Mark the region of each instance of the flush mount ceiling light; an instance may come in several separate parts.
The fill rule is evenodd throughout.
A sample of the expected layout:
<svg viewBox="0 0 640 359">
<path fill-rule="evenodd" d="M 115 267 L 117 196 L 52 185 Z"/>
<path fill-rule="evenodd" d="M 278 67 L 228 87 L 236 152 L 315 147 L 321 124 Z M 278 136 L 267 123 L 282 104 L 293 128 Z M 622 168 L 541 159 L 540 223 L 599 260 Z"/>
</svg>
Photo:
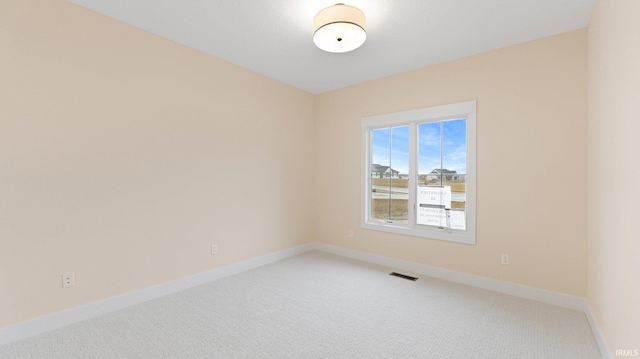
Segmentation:
<svg viewBox="0 0 640 359">
<path fill-rule="evenodd" d="M 365 16 L 362 11 L 354 7 L 339 3 L 321 10 L 314 18 L 313 25 L 313 40 L 316 46 L 327 52 L 340 53 L 348 52 L 356 49 L 362 45 L 366 39 L 366 31 Z"/>
</svg>

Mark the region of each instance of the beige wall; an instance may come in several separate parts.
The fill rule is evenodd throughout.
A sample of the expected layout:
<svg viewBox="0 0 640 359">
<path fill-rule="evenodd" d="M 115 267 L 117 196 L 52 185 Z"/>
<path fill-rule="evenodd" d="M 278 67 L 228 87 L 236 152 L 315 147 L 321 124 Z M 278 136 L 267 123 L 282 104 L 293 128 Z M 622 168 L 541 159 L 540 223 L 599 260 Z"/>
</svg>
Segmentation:
<svg viewBox="0 0 640 359">
<path fill-rule="evenodd" d="M 314 96 L 61 0 L 1 1 L 0 7 L 0 327 L 39 316 L 309 242 L 313 234 L 313 165 Z M 73 271 L 76 276 L 76 287 L 61 290 L 61 274 Z M 210 254 L 211 243 L 219 243 L 220 254 L 215 257 Z"/>
<path fill-rule="evenodd" d="M 0 288 L 0 327 L 315 240 L 358 250 L 584 297 L 587 291 L 587 32 L 581 30 L 498 50 L 320 95 L 314 96 L 60 0 L 0 1 Z M 475 246 L 359 229 L 360 199 L 360 118 L 368 116 L 469 100 L 478 100 L 478 232 Z M 590 296 L 601 312 L 607 305 L 602 296 L 604 285 L 590 285 Z M 75 271 L 77 286 L 62 290 L 60 274 Z M 511 265 L 500 265 L 500 253 L 510 253 Z M 220 255 L 210 256 L 212 242 L 220 245 Z M 607 145 L 602 135 L 590 145 Z M 353 228 L 355 238 L 345 236 Z"/>
<path fill-rule="evenodd" d="M 583 29 L 402 74 L 320 95 L 316 104 L 317 165 L 320 176 L 316 182 L 316 240 L 330 244 L 554 291 L 582 296 L 586 294 L 587 103 L 586 30 Z M 362 117 L 477 99 L 477 242 L 475 246 L 360 229 L 360 126 Z M 510 253 L 511 265 L 505 266 L 500 264 L 500 253 Z M 354 238 L 346 238 L 349 229 L 355 230 Z"/>
<path fill-rule="evenodd" d="M 638 188 L 640 181 L 640 117 L 636 108 L 640 99 L 640 2 L 628 0 L 597 1 L 588 30 L 589 125 L 589 222 L 588 299 L 613 354 L 618 350 L 640 350 L 640 222 L 638 206 L 640 195 Z"/>
</svg>

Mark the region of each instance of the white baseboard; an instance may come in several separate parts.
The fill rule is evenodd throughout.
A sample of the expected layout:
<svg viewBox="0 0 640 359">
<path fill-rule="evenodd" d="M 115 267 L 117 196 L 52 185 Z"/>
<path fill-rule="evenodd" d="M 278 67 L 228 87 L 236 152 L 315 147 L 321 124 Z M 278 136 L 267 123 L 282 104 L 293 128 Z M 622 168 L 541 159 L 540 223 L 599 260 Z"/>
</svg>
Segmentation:
<svg viewBox="0 0 640 359">
<path fill-rule="evenodd" d="M 601 353 L 603 359 L 612 359 L 611 352 L 609 351 L 609 347 L 602 332 L 601 331 L 599 326 L 598 326 L 596 318 L 591 308 L 585 299 L 585 304 L 584 311 L 593 333 Z"/>
<path fill-rule="evenodd" d="M 422 274 L 454 282 L 525 298 L 559 306 L 582 311 L 584 310 L 585 298 L 526 286 L 517 284 L 450 270 L 426 265 L 358 251 L 316 242 L 314 245 L 314 249 L 338 255 L 415 273 Z"/>
<path fill-rule="evenodd" d="M 612 359 L 603 334 L 600 330 L 588 302 L 585 298 L 512 283 L 478 276 L 401 260 L 369 253 L 362 252 L 341 247 L 315 242 L 313 245 L 313 249 L 346 257 L 392 268 L 429 276 L 476 287 L 559 306 L 584 312 L 595 337 L 603 359 Z"/>
<path fill-rule="evenodd" d="M 204 284 L 208 282 L 285 259 L 308 251 L 314 248 L 313 242 L 300 246 L 254 258 L 168 282 L 73 308 L 54 313 L 27 321 L 0 328 L 0 345 L 5 344 L 32 336 L 105 314 L 183 290 Z"/>
<path fill-rule="evenodd" d="M 203 284 L 218 279 L 282 260 L 312 250 L 317 250 L 401 270 L 430 276 L 459 283 L 568 308 L 583 311 L 587 318 L 604 359 L 611 359 L 605 339 L 585 298 L 550 291 L 502 281 L 382 256 L 317 242 L 307 244 L 229 265 L 169 282 L 58 312 L 24 322 L 0 328 L 0 345 L 5 344 L 102 315 L 150 300 Z"/>
</svg>

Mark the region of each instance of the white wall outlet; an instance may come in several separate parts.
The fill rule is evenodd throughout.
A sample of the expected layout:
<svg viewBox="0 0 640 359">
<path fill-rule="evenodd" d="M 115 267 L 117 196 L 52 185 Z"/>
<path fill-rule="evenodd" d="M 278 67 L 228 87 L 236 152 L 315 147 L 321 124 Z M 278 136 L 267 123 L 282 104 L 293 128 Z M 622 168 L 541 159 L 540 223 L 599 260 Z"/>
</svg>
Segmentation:
<svg viewBox="0 0 640 359">
<path fill-rule="evenodd" d="M 502 253 L 504 254 L 501 255 L 501 263 L 504 265 L 508 265 L 509 263 L 509 256 L 510 255 Z"/>
<path fill-rule="evenodd" d="M 75 285 L 74 272 L 70 272 L 72 273 L 63 274 L 62 277 L 63 284 L 63 288 L 67 288 Z"/>
<path fill-rule="evenodd" d="M 352 238 L 353 238 L 354 234 L 353 235 L 353 230 L 348 230 L 348 232 L 347 237 Z"/>
<path fill-rule="evenodd" d="M 212 244 L 211 249 L 211 254 L 213 255 L 217 255 L 218 253 L 218 245 L 216 244 Z"/>
</svg>

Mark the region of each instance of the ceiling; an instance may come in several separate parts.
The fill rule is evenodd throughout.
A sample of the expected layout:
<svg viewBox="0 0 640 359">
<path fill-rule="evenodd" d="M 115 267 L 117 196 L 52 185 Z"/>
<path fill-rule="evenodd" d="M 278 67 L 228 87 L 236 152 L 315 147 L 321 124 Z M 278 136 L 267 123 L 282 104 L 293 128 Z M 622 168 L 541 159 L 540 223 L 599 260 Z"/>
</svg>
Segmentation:
<svg viewBox="0 0 640 359">
<path fill-rule="evenodd" d="M 362 9 L 367 17 L 367 40 L 363 46 L 352 52 L 340 54 L 328 53 L 316 48 L 312 40 L 312 19 L 318 11 L 337 2 L 328 0 L 69 0 L 77 4 L 253 71 L 315 94 L 321 93 L 411 70 L 527 41 L 586 27 L 596 0 L 352 0 L 345 3 Z"/>
</svg>

